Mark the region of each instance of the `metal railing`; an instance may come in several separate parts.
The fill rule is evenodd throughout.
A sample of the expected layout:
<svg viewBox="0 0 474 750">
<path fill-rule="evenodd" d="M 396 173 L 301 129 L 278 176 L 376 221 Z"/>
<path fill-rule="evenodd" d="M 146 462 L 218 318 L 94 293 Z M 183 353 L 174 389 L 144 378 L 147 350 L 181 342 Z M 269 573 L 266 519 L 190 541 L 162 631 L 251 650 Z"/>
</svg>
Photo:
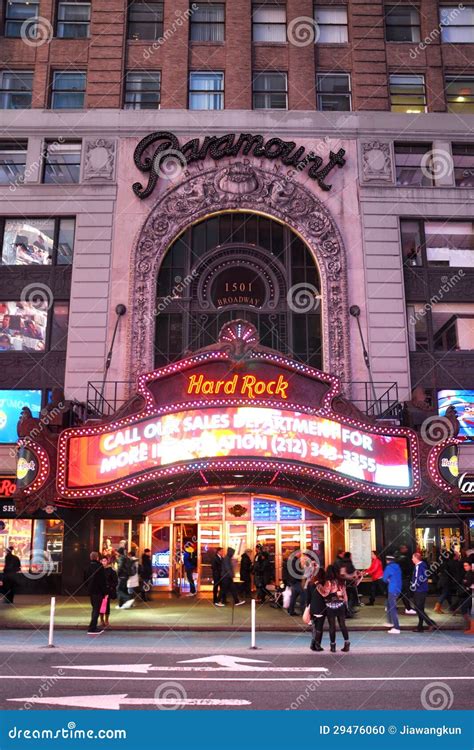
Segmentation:
<svg viewBox="0 0 474 750">
<path fill-rule="evenodd" d="M 109 381 L 104 384 L 102 381 L 89 381 L 87 388 L 86 412 L 89 419 L 100 419 L 110 417 L 114 415 L 122 405 L 126 403 L 134 392 L 135 381 Z"/>
</svg>

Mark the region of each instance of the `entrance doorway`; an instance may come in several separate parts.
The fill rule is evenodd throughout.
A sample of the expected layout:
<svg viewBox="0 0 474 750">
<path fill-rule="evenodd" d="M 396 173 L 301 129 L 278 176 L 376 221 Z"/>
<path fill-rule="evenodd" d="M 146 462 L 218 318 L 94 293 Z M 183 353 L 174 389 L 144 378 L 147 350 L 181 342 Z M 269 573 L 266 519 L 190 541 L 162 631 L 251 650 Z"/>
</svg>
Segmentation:
<svg viewBox="0 0 474 750">
<path fill-rule="evenodd" d="M 269 554 L 273 570 L 273 579 L 278 583 L 282 577 L 282 567 L 290 554 L 298 549 L 311 550 L 319 557 L 321 565 L 327 565 L 330 557 L 328 520 L 326 516 L 314 509 L 282 498 L 250 495 L 226 495 L 178 501 L 149 513 L 145 521 L 144 538 L 152 553 L 153 583 L 157 590 L 172 591 L 179 595 L 185 595 L 190 592 L 190 584 L 184 568 L 183 557 L 186 546 L 191 544 L 197 555 L 197 565 L 194 578 L 198 592 L 212 591 L 212 560 L 217 549 L 232 547 L 235 551 L 236 580 L 239 580 L 240 559 L 246 550 L 250 550 L 252 558 L 257 544 L 263 545 Z"/>
</svg>

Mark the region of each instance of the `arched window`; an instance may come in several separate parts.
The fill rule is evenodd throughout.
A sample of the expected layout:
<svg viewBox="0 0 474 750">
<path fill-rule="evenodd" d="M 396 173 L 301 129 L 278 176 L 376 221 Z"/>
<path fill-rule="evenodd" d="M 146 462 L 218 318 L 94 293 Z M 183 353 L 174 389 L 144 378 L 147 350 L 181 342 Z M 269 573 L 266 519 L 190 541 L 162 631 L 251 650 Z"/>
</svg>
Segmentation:
<svg viewBox="0 0 474 750">
<path fill-rule="evenodd" d="M 317 367 L 322 368 L 322 352 L 320 286 L 319 273 L 309 248 L 291 229 L 272 219 L 248 212 L 225 212 L 204 220 L 188 228 L 172 245 L 166 255 L 159 271 L 157 287 L 155 345 L 155 367 L 180 359 L 186 353 L 214 343 L 223 324 L 233 319 L 242 318 L 254 324 L 259 332 L 261 344 Z"/>
</svg>

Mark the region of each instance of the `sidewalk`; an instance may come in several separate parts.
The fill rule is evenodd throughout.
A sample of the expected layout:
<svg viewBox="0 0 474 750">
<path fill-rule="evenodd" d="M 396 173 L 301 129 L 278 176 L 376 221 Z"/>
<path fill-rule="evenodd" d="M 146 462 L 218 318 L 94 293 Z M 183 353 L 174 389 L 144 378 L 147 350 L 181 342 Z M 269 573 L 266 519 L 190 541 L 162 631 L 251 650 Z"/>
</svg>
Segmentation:
<svg viewBox="0 0 474 750">
<path fill-rule="evenodd" d="M 153 594 L 153 601 L 145 603 L 139 601 L 132 610 L 115 610 L 116 602 L 112 602 L 110 620 L 113 630 L 154 631 L 248 631 L 250 627 L 250 603 L 236 608 L 229 604 L 226 608 L 215 608 L 209 596 L 185 597 L 177 598 L 170 594 Z M 0 604 L 0 629 L 47 629 L 49 624 L 50 596 L 16 596 L 14 605 Z M 87 597 L 70 598 L 57 596 L 56 604 L 55 629 L 83 629 L 90 619 L 90 603 Z M 305 631 L 306 627 L 299 616 L 292 617 L 284 610 L 271 608 L 269 604 L 257 605 L 256 622 L 256 631 L 279 632 L 292 632 Z M 355 618 L 348 621 L 350 631 L 385 630 L 386 615 L 381 598 L 379 603 L 372 607 L 362 607 Z M 441 630 L 463 630 L 464 622 L 461 617 L 448 614 L 434 616 L 433 609 L 435 598 L 429 598 L 426 610 Z M 401 630 L 411 630 L 417 625 L 417 617 L 404 615 L 401 606 L 399 612 Z"/>
</svg>

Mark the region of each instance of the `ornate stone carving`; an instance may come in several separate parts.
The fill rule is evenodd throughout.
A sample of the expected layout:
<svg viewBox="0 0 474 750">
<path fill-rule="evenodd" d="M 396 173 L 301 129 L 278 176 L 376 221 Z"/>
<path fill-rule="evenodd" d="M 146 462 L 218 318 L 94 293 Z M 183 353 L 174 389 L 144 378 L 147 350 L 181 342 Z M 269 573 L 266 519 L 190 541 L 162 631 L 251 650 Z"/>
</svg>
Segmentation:
<svg viewBox="0 0 474 750">
<path fill-rule="evenodd" d="M 99 138 L 94 140 L 86 140 L 84 148 L 84 158 L 83 181 L 112 181 L 114 177 L 115 167 L 115 159 L 116 141 L 103 138 Z"/>
<path fill-rule="evenodd" d="M 234 210 L 257 211 L 284 222 L 304 239 L 318 263 L 321 279 L 323 321 L 324 369 L 346 381 L 350 380 L 350 361 L 346 266 L 346 258 L 341 235 L 328 210 L 315 195 L 302 185 L 281 175 L 236 161 L 232 166 L 212 168 L 189 177 L 163 194 L 153 208 L 142 230 L 131 261 L 134 276 L 131 291 L 130 308 L 130 372 L 132 377 L 153 369 L 153 336 L 157 274 L 165 253 L 176 237 L 189 225 L 216 212 Z"/>
<path fill-rule="evenodd" d="M 362 182 L 370 182 L 375 181 L 392 183 L 393 179 L 391 148 L 389 142 L 374 141 L 370 142 L 361 142 Z"/>
</svg>

